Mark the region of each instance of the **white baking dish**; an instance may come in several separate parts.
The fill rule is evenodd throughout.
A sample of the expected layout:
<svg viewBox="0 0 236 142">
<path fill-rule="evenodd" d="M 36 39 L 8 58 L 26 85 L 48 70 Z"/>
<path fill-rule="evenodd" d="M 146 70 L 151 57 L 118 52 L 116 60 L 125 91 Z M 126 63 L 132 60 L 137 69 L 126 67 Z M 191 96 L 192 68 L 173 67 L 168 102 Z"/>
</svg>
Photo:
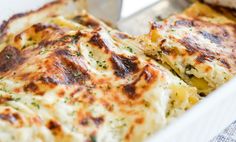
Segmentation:
<svg viewBox="0 0 236 142">
<path fill-rule="evenodd" d="M 212 93 L 201 102 L 176 120 L 168 126 L 150 137 L 147 141 L 150 142 L 206 142 L 213 138 L 216 135 L 225 128 L 236 119 L 236 77 Z M 29 0 L 8 0 L 10 1 L 4 0 L 0 0 L 0 23 L 3 19 L 7 19 L 11 15 L 19 12 L 23 12 L 29 10 L 34 9 L 47 2 L 51 1 L 53 0 L 39 0 L 35 1 Z M 131 21 L 134 19 L 129 19 L 127 20 Z M 168 5 L 162 4 L 166 7 Z M 128 30 L 126 31 L 130 31 L 125 27 Z"/>
</svg>

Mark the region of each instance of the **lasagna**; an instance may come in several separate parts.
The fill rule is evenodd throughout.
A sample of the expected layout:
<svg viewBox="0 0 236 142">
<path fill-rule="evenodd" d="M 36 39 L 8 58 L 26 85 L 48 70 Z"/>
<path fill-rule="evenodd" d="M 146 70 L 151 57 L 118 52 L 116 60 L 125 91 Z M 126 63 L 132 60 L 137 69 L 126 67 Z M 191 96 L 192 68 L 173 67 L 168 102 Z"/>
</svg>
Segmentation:
<svg viewBox="0 0 236 142">
<path fill-rule="evenodd" d="M 149 35 L 140 38 L 148 45 L 144 49 L 146 54 L 160 60 L 171 70 L 183 79 L 187 83 L 198 88 L 199 93 L 204 96 L 226 82 L 234 76 L 236 72 L 236 49 L 235 45 L 236 41 L 236 25 L 234 21 L 215 11 L 215 10 L 208 6 L 197 2 L 185 11 L 183 13 L 174 15 L 162 21 L 153 23 Z"/>
<path fill-rule="evenodd" d="M 154 60 L 144 55 L 142 50 L 143 46 L 133 37 L 113 29 L 107 26 L 102 22 L 91 16 L 82 10 L 83 1 L 61 0 L 50 3 L 38 10 L 23 14 L 19 14 L 11 18 L 1 26 L 0 51 L 0 142 L 31 142 L 29 141 L 46 142 L 137 142 L 141 141 L 146 137 L 163 127 L 169 122 L 190 108 L 199 101 L 199 97 L 197 93 L 197 89 L 188 85 L 165 67 Z M 229 63 L 230 69 L 232 69 L 231 63 Z M 228 68 L 222 67 L 223 71 Z"/>
</svg>

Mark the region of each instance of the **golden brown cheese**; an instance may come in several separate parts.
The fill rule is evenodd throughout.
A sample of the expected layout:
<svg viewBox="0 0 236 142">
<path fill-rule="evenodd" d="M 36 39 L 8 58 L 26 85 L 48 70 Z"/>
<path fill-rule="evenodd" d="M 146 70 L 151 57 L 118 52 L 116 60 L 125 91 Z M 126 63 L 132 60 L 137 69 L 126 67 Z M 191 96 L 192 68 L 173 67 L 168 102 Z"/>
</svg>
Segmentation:
<svg viewBox="0 0 236 142">
<path fill-rule="evenodd" d="M 141 49 L 142 45 L 129 35 L 113 30 L 91 16 L 84 14 L 68 17 L 54 15 L 39 22 L 28 25 L 20 31 L 12 31 L 2 39 L 7 39 L 2 45 L 0 53 L 0 142 L 7 141 L 12 141 L 23 142 L 27 141 L 60 142 L 58 141 L 69 142 L 122 142 L 141 141 L 149 135 L 163 127 L 171 120 L 180 115 L 199 101 L 196 88 L 189 86 L 165 68 L 153 60 L 145 56 Z"/>
<path fill-rule="evenodd" d="M 145 49 L 148 55 L 156 56 L 169 66 L 180 76 L 187 82 L 199 89 L 199 92 L 207 94 L 233 77 L 236 72 L 236 52 L 235 48 L 236 38 L 236 24 L 222 15 L 205 5 L 198 3 L 196 3 L 183 13 L 174 15 L 160 22 L 153 23 L 149 38 L 151 42 L 148 48 Z"/>
</svg>

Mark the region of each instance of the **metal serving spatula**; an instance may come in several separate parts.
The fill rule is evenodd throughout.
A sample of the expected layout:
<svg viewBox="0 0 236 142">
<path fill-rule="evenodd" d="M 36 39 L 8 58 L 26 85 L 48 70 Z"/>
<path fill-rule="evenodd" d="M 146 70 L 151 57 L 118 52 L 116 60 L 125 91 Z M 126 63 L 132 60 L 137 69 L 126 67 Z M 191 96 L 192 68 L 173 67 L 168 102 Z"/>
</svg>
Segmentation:
<svg viewBox="0 0 236 142">
<path fill-rule="evenodd" d="M 174 13 L 180 12 L 188 6 L 191 4 L 188 0 L 144 0 L 146 1 L 140 0 L 105 0 L 88 0 L 88 6 L 89 12 L 96 16 L 105 20 L 111 21 L 113 24 L 117 26 L 119 30 L 126 32 L 130 34 L 137 35 L 147 33 L 149 29 L 149 22 L 157 19 L 161 17 L 164 18 Z"/>
</svg>

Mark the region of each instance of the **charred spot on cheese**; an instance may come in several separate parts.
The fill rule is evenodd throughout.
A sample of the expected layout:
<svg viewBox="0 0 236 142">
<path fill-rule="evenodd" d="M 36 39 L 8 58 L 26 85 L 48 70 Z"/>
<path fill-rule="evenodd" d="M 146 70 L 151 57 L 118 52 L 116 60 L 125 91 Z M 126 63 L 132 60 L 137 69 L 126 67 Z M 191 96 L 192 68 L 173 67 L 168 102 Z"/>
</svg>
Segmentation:
<svg viewBox="0 0 236 142">
<path fill-rule="evenodd" d="M 58 40 L 59 42 L 64 43 L 69 43 L 76 44 L 81 36 L 83 34 L 79 32 L 77 34 L 73 35 L 66 35 L 59 39 Z"/>
<path fill-rule="evenodd" d="M 211 33 L 204 31 L 200 31 L 200 34 L 205 38 L 209 40 L 214 43 L 219 44 L 221 43 L 221 41 L 220 37 Z"/>
<path fill-rule="evenodd" d="M 48 73 L 41 77 L 40 80 L 46 83 L 59 84 L 69 84 L 82 83 L 89 78 L 89 75 L 84 67 L 81 66 L 82 62 L 81 64 L 82 61 L 72 55 L 72 54 L 69 50 L 65 49 L 57 49 L 53 54 L 54 57 L 52 57 L 53 63 L 48 64 L 50 65 L 46 65 L 48 68 Z"/>
<path fill-rule="evenodd" d="M 180 43 L 184 45 L 186 48 L 188 53 L 191 55 L 197 52 L 198 52 L 199 47 L 200 45 L 189 38 L 188 37 L 184 37 L 184 38 L 180 40 Z"/>
<path fill-rule="evenodd" d="M 135 119 L 135 121 L 137 124 L 141 124 L 144 123 L 144 118 L 142 117 Z"/>
<path fill-rule="evenodd" d="M 69 44 L 76 45 L 80 38 L 83 34 L 79 32 L 75 33 L 77 34 L 71 35 L 63 35 L 60 37 L 54 40 L 50 40 L 46 39 L 39 42 L 38 47 L 39 48 L 43 48 L 51 46 L 57 47 L 61 46 L 65 46 L 69 47 Z"/>
<path fill-rule="evenodd" d="M 20 50 L 12 46 L 8 46 L 4 48 L 3 51 L 0 52 L 0 73 L 2 72 L 6 72 L 18 66 L 18 65 L 23 63 L 24 59 L 22 56 Z"/>
<path fill-rule="evenodd" d="M 150 83 L 154 81 L 157 77 L 157 75 L 158 75 L 156 70 L 152 69 L 152 67 L 148 65 L 147 64 L 144 68 L 144 69 L 140 77 L 141 79 L 141 76 L 144 76 L 144 78 L 146 81 L 146 82 Z"/>
<path fill-rule="evenodd" d="M 190 20 L 186 19 L 182 19 L 175 22 L 176 27 L 177 26 L 185 26 L 190 27 L 194 26 L 194 22 Z"/>
<path fill-rule="evenodd" d="M 0 119 L 6 121 L 7 121 L 11 124 L 15 124 L 19 121 L 21 121 L 21 118 L 19 114 L 15 112 L 16 113 L 13 113 L 9 111 L 5 111 L 1 113 L 0 114 Z"/>
<path fill-rule="evenodd" d="M 12 97 L 8 96 L 1 96 L 0 94 L 0 104 L 3 104 L 7 102 L 12 100 Z"/>
<path fill-rule="evenodd" d="M 101 35 L 99 33 L 95 32 L 93 36 L 90 38 L 89 43 L 93 45 L 100 47 L 98 48 L 103 48 L 107 51 L 109 52 L 109 49 L 106 44 L 101 37 Z"/>
<path fill-rule="evenodd" d="M 35 24 L 31 27 L 33 27 L 36 33 L 44 30 L 49 28 L 55 30 L 59 30 L 60 28 L 58 26 L 54 25 L 45 25 L 41 23 L 37 23 L 39 24 Z"/>
<path fill-rule="evenodd" d="M 102 117 L 91 117 L 92 120 L 96 126 L 97 126 L 101 125 L 104 121 L 104 117 L 100 116 Z"/>
<path fill-rule="evenodd" d="M 220 59 L 220 61 L 226 68 L 230 69 L 231 67 L 229 63 L 224 59 Z"/>
<path fill-rule="evenodd" d="M 127 39 L 131 38 L 131 37 L 124 33 L 120 32 L 119 32 L 115 34 L 116 37 L 120 39 Z"/>
<path fill-rule="evenodd" d="M 127 96 L 130 99 L 134 100 L 140 97 L 143 91 L 143 90 L 147 90 L 151 85 L 152 81 L 154 81 L 157 77 L 157 72 L 150 66 L 148 65 L 144 67 L 143 70 L 136 79 L 132 82 L 123 86 L 123 91 Z M 142 85 L 140 86 L 142 87 L 137 88 L 136 85 L 143 80 L 143 78 L 146 83 Z M 136 90 L 139 89 L 139 92 Z"/>
<path fill-rule="evenodd" d="M 47 128 L 51 130 L 54 135 L 55 135 L 61 132 L 62 131 L 61 126 L 57 121 L 53 120 L 49 120 L 47 123 Z"/>
<path fill-rule="evenodd" d="M 92 123 L 97 127 L 98 127 L 105 121 L 103 116 L 97 117 L 90 116 L 92 115 L 88 113 L 88 114 L 85 115 L 87 116 L 82 117 L 79 122 L 81 124 L 79 125 L 86 126 L 87 126 Z"/>
<path fill-rule="evenodd" d="M 23 88 L 25 89 L 23 90 L 28 91 L 35 91 L 39 88 L 38 87 L 34 82 L 31 82 Z"/>
<path fill-rule="evenodd" d="M 136 87 L 135 86 L 136 82 L 133 83 L 125 85 L 123 89 L 126 94 L 127 94 L 128 98 L 132 99 L 136 99 L 138 96 L 138 94 L 136 94 Z"/>
<path fill-rule="evenodd" d="M 157 22 L 154 22 L 151 26 L 151 30 L 161 29 L 163 26 L 163 25 Z"/>
<path fill-rule="evenodd" d="M 101 25 L 99 23 L 87 15 L 79 15 L 75 17 L 72 19 L 76 22 L 78 22 L 78 23 L 87 27 L 96 28 L 97 28 Z"/>
<path fill-rule="evenodd" d="M 138 71 L 138 61 L 137 57 L 134 56 L 130 57 L 129 58 L 122 55 L 112 54 L 111 60 L 113 69 L 114 69 L 114 74 L 119 77 L 124 78 L 129 74 Z"/>
<path fill-rule="evenodd" d="M 80 122 L 81 125 L 83 126 L 87 126 L 89 124 L 89 120 L 86 116 L 86 118 L 83 118 Z"/>
<path fill-rule="evenodd" d="M 196 40 L 189 37 L 184 37 L 184 38 L 179 40 L 180 43 L 186 47 L 186 49 L 189 54 L 190 55 L 197 54 L 195 53 L 200 53 L 202 57 L 204 54 L 204 58 L 213 59 L 215 54 L 215 53 L 211 51 L 206 48 L 201 48 L 200 44 L 199 44 L 195 41 Z"/>
<path fill-rule="evenodd" d="M 209 55 L 210 56 L 206 56 L 205 54 L 202 54 L 198 55 L 196 59 L 197 63 L 204 63 L 206 61 L 211 61 L 216 57 Z"/>
<path fill-rule="evenodd" d="M 168 55 L 169 55 L 174 52 L 173 51 L 172 49 L 168 49 L 163 47 L 160 47 L 161 49 L 160 53 L 161 51 L 161 55 L 162 53 Z"/>
<path fill-rule="evenodd" d="M 35 93 L 39 95 L 43 95 L 45 93 L 39 89 L 38 85 L 33 82 L 30 82 L 30 83 L 26 85 L 23 87 L 25 92 L 31 92 Z"/>
<path fill-rule="evenodd" d="M 55 50 L 55 54 L 60 57 L 67 57 L 71 58 L 72 57 L 72 53 L 68 50 L 64 49 L 57 49 L 59 50 Z"/>
</svg>

